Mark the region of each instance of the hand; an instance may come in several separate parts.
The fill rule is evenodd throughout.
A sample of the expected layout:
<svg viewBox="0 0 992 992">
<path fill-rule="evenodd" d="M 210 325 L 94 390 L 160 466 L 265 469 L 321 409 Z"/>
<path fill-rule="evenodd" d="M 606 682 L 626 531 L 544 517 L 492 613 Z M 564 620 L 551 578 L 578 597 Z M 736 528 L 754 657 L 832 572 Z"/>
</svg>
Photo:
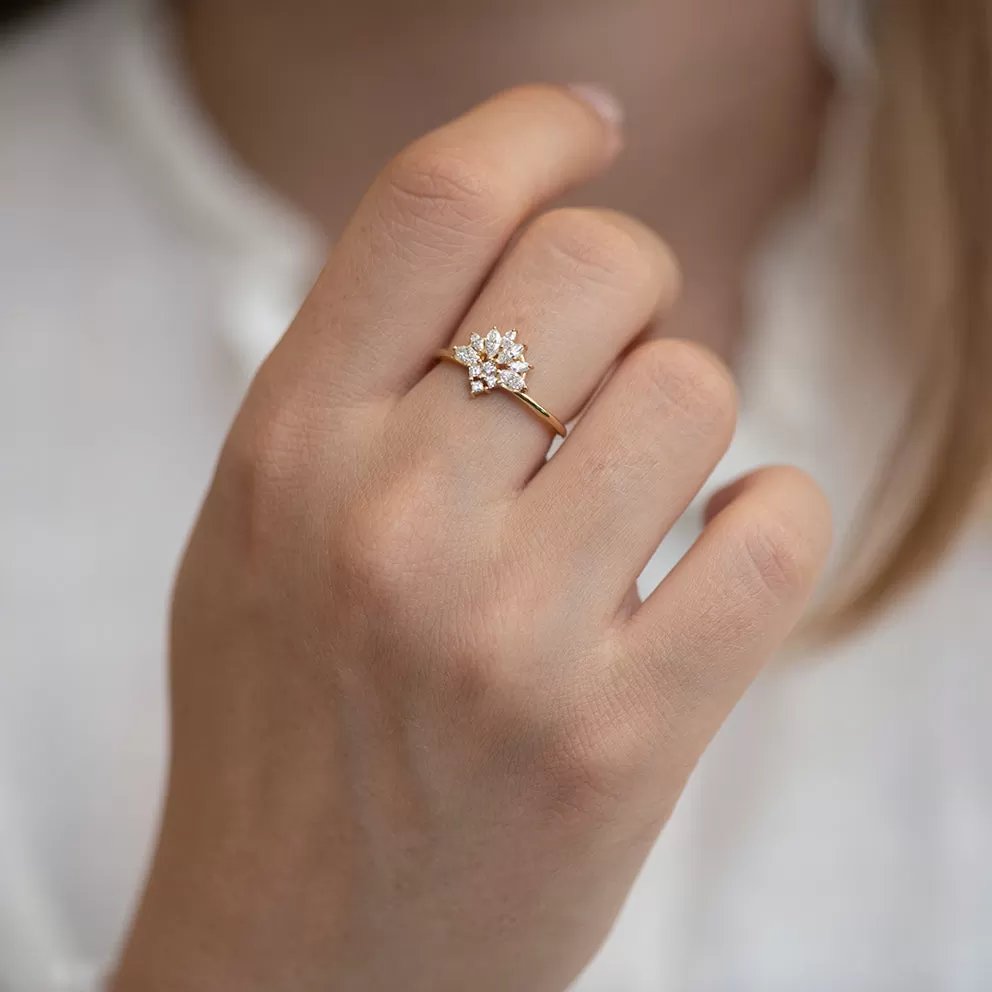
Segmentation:
<svg viewBox="0 0 992 992">
<path fill-rule="evenodd" d="M 614 128 L 571 92 L 542 86 L 509 92 L 413 145 L 384 171 L 360 206 L 298 318 L 260 372 L 232 429 L 178 578 L 172 617 L 173 755 L 167 804 L 154 868 L 117 979 L 116 990 L 562 991 L 596 951 L 702 750 L 760 666 L 797 620 L 827 549 L 828 513 L 816 486 L 793 469 L 766 470 L 736 486 L 695 547 L 642 606 L 633 587 L 637 575 L 719 459 L 734 429 L 734 387 L 718 361 L 696 346 L 664 339 L 628 348 L 678 288 L 675 264 L 657 237 L 629 218 L 594 210 L 558 210 L 538 217 L 504 255 L 519 226 L 542 204 L 606 166 L 620 143 Z M 495 325 L 518 328 L 529 349 L 533 395 L 564 420 L 579 413 L 619 357 L 620 362 L 559 453 L 547 464 L 548 428 L 503 392 L 470 399 L 466 371 L 432 361 L 435 349 Z"/>
</svg>

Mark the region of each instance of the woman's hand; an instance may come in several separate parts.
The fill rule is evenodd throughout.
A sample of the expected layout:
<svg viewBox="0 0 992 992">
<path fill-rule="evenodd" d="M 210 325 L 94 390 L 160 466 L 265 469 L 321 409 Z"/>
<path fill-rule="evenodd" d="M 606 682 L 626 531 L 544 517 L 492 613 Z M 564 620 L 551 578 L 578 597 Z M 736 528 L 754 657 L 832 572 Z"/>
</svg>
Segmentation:
<svg viewBox="0 0 992 992">
<path fill-rule="evenodd" d="M 504 255 L 518 228 L 540 205 L 606 166 L 620 143 L 614 127 L 573 92 L 530 87 L 503 95 L 403 152 L 375 182 L 294 324 L 259 374 L 231 432 L 177 582 L 173 623 L 173 760 L 168 800 L 155 864 L 117 980 L 116 990 L 403 990 L 407 992 L 563 990 L 596 951 L 702 750 L 765 659 L 798 619 L 828 544 L 828 512 L 817 488 L 796 470 L 767 470 L 738 485 L 688 556 L 642 606 L 634 589 L 635 578 L 724 452 L 734 426 L 734 390 L 726 370 L 698 347 L 669 340 L 628 347 L 677 290 L 676 266 L 656 236 L 629 218 L 592 210 L 559 210 L 537 218 Z M 470 399 L 466 371 L 432 362 L 435 349 L 493 326 L 518 328 L 529 349 L 533 395 L 564 420 L 579 413 L 618 358 L 623 358 L 560 452 L 547 464 L 548 428 L 504 393 Z"/>
</svg>

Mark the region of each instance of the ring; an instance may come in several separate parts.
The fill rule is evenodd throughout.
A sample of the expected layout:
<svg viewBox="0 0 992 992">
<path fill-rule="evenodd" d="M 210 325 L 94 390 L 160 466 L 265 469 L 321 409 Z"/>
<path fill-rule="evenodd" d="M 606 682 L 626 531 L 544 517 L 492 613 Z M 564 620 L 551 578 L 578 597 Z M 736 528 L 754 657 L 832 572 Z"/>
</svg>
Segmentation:
<svg viewBox="0 0 992 992">
<path fill-rule="evenodd" d="M 438 350 L 435 357 L 467 368 L 469 373 L 470 394 L 475 397 L 498 388 L 508 392 L 563 438 L 568 434 L 565 426 L 527 393 L 526 374 L 533 368 L 525 359 L 525 345 L 516 341 L 517 332 L 512 330 L 502 334 L 494 327 L 484 338 L 477 334 L 471 334 L 470 345 Z"/>
</svg>

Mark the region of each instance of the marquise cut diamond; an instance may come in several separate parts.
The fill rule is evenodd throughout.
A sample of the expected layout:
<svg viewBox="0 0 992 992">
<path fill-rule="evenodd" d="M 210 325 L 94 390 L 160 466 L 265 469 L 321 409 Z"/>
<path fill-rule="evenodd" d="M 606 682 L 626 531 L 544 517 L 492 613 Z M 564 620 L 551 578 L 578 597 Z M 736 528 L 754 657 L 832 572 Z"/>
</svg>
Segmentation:
<svg viewBox="0 0 992 992">
<path fill-rule="evenodd" d="M 526 384 L 524 378 L 519 374 L 508 369 L 502 369 L 499 374 L 500 384 L 505 388 L 513 392 L 520 392 L 525 388 Z"/>
</svg>

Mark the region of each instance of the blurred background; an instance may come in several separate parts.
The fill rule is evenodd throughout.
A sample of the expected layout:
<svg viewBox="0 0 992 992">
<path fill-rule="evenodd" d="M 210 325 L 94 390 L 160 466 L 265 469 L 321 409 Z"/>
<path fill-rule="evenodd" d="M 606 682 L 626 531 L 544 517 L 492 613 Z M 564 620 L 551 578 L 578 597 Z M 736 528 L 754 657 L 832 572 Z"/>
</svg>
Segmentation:
<svg viewBox="0 0 992 992">
<path fill-rule="evenodd" d="M 626 150 L 611 173 L 567 199 L 628 211 L 662 232 L 682 261 L 686 292 L 667 322 L 644 331 L 703 340 L 731 365 L 742 393 L 738 434 L 722 466 L 641 577 L 642 595 L 654 588 L 698 534 L 706 495 L 755 465 L 787 461 L 811 471 L 833 500 L 839 538 L 836 558 L 805 628 L 742 704 L 703 761 L 602 954 L 577 987 L 582 991 L 978 992 L 992 987 L 992 567 L 987 495 L 992 446 L 992 279 L 992 11 L 981 0 L 418 0 L 131 0 L 2 0 L 0 21 L 0 992 L 96 989 L 112 968 L 152 850 L 168 760 L 167 619 L 171 579 L 227 429 L 253 373 L 289 323 L 365 187 L 405 144 L 503 88 L 527 82 L 602 82 L 626 107 Z"/>
</svg>

